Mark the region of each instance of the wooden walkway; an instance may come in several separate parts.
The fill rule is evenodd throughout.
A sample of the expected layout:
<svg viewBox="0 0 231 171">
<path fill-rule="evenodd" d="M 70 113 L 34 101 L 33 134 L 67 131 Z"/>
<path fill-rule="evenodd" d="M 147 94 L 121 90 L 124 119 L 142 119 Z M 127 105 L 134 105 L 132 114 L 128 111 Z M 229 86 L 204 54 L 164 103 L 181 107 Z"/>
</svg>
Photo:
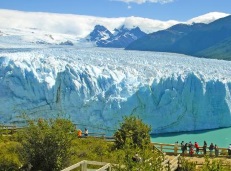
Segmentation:
<svg viewBox="0 0 231 171">
<path fill-rule="evenodd" d="M 165 153 L 165 160 L 162 164 L 165 166 L 166 171 L 175 171 L 170 169 L 176 169 L 176 166 L 180 167 L 181 166 L 181 162 L 180 158 L 184 157 L 185 159 L 195 163 L 197 168 L 201 167 L 205 162 L 204 154 L 203 153 L 201 148 L 199 154 L 193 154 L 193 156 L 190 156 L 188 152 L 183 155 L 182 154 L 180 146 L 176 146 L 175 144 L 154 143 L 152 143 L 154 147 L 160 150 L 164 155 Z M 228 157 L 227 148 L 219 148 L 219 155 L 216 157 L 213 152 L 212 156 L 210 156 L 209 150 L 207 150 L 207 154 L 210 158 L 211 159 L 218 160 L 222 159 L 224 162 L 223 166 L 227 166 L 226 162 L 229 163 L 231 163 L 231 158 L 229 155 Z"/>
<path fill-rule="evenodd" d="M 95 171 L 111 171 L 112 165 L 109 163 L 102 162 L 92 161 L 83 160 L 83 161 L 77 163 L 69 167 L 62 170 L 60 171 L 69 171 L 73 170 L 77 168 L 80 168 L 81 171 L 90 171 L 88 170 Z M 90 166 L 88 165 L 96 166 L 100 166 L 99 168 L 95 169 L 91 169 L 87 168 Z"/>
<path fill-rule="evenodd" d="M 175 144 L 157 143 L 153 142 L 151 144 L 164 153 L 168 154 L 169 155 L 176 155 L 181 154 L 182 156 L 182 153 L 180 145 L 176 146 Z M 218 148 L 219 152 L 219 155 L 216 157 L 228 157 L 228 153 L 227 148 L 220 147 Z M 204 156 L 203 151 L 201 146 L 199 152 L 197 155 L 194 151 L 193 157 L 202 157 Z M 186 151 L 184 155 L 187 156 L 189 156 L 189 151 Z M 212 157 L 216 156 L 215 155 L 215 152 L 213 149 Z M 207 147 L 207 153 L 209 156 L 209 147 Z"/>
<path fill-rule="evenodd" d="M 11 135 L 17 131 L 17 129 L 21 129 L 19 128 L 14 125 L 0 125 L 0 135 Z"/>
</svg>

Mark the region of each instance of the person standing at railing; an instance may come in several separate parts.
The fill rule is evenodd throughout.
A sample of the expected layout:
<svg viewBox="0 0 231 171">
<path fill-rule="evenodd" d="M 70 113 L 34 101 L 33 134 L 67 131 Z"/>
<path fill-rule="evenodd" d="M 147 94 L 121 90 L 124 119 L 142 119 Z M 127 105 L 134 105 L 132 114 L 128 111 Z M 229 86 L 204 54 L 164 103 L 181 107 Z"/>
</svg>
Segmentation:
<svg viewBox="0 0 231 171">
<path fill-rule="evenodd" d="M 209 147 L 210 153 L 210 157 L 212 157 L 214 148 L 214 146 L 212 142 Z"/>
<path fill-rule="evenodd" d="M 219 153 L 219 149 L 217 145 L 215 143 L 215 148 L 214 146 L 215 152 L 215 156 L 218 157 Z"/>
<path fill-rule="evenodd" d="M 88 130 L 89 129 L 85 128 L 84 135 L 87 136 L 88 136 Z"/>
<path fill-rule="evenodd" d="M 175 142 L 174 149 L 174 155 L 177 155 L 178 147 L 179 146 L 178 142 L 179 141 Z"/>
<path fill-rule="evenodd" d="M 203 154 L 206 155 L 207 144 L 205 140 L 204 142 L 203 149 Z"/>
<path fill-rule="evenodd" d="M 194 152 L 193 146 L 192 145 L 189 149 L 189 153 L 191 157 L 193 156 Z"/>
<path fill-rule="evenodd" d="M 199 154 L 199 145 L 196 141 L 194 145 L 196 149 L 196 154 Z"/>
<path fill-rule="evenodd" d="M 187 155 L 188 143 L 185 143 L 184 149 L 184 153 L 186 153 Z"/>
<path fill-rule="evenodd" d="M 77 135 L 79 138 L 82 137 L 82 131 L 79 129 L 78 128 Z"/>
<path fill-rule="evenodd" d="M 228 155 L 230 159 L 231 156 L 231 143 L 228 148 Z"/>
<path fill-rule="evenodd" d="M 184 155 L 185 147 L 184 141 L 182 141 L 181 144 L 182 155 Z"/>
<path fill-rule="evenodd" d="M 192 145 L 191 140 L 188 144 L 189 150 L 189 155 L 191 150 L 191 148 L 193 147 L 193 143 Z"/>
</svg>

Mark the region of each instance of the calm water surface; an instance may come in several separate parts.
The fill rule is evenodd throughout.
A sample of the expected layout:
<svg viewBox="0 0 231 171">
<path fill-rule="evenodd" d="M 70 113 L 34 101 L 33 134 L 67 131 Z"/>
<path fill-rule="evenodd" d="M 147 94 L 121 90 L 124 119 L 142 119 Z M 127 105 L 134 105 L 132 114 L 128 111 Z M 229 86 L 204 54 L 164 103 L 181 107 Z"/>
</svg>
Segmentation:
<svg viewBox="0 0 231 171">
<path fill-rule="evenodd" d="M 229 144 L 231 144 L 231 127 L 229 128 L 225 128 L 213 130 L 201 131 L 190 132 L 174 133 L 169 133 L 154 135 L 151 136 L 151 141 L 153 142 L 166 143 L 173 144 L 177 141 L 180 143 L 182 141 L 186 142 L 184 143 L 191 141 L 192 143 L 197 142 L 198 142 L 200 147 L 201 145 L 202 147 L 204 140 L 206 141 L 209 146 L 211 142 L 218 145 L 218 147 L 224 147 L 224 148 L 228 147 Z"/>
</svg>

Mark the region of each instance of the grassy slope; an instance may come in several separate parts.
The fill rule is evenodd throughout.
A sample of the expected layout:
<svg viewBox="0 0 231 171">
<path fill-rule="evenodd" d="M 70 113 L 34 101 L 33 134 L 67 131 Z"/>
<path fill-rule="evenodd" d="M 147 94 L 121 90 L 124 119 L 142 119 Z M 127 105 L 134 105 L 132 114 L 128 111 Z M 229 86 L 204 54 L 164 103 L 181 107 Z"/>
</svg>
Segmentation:
<svg viewBox="0 0 231 171">
<path fill-rule="evenodd" d="M 229 38 L 219 43 L 215 44 L 215 45 L 201 51 L 196 54 L 198 56 L 204 57 L 207 58 L 221 59 L 226 60 L 231 60 L 231 37 L 229 37 Z"/>
</svg>

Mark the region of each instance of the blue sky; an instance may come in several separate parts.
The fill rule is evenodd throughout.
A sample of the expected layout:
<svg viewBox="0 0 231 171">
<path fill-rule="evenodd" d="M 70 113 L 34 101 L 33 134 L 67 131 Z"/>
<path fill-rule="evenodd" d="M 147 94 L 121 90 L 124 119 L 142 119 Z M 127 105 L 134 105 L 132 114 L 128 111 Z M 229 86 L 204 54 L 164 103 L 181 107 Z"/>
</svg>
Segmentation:
<svg viewBox="0 0 231 171">
<path fill-rule="evenodd" d="M 88 15 L 102 17 L 123 17 L 134 16 L 154 19 L 165 20 L 169 20 L 171 19 L 180 21 L 184 21 L 204 14 L 210 12 L 218 12 L 231 13 L 231 0 L 0 0 L 0 9 L 10 9 L 24 11 L 48 12 L 57 13 L 63 13 L 84 15 Z M 165 2 L 170 1 L 172 2 Z"/>
</svg>

